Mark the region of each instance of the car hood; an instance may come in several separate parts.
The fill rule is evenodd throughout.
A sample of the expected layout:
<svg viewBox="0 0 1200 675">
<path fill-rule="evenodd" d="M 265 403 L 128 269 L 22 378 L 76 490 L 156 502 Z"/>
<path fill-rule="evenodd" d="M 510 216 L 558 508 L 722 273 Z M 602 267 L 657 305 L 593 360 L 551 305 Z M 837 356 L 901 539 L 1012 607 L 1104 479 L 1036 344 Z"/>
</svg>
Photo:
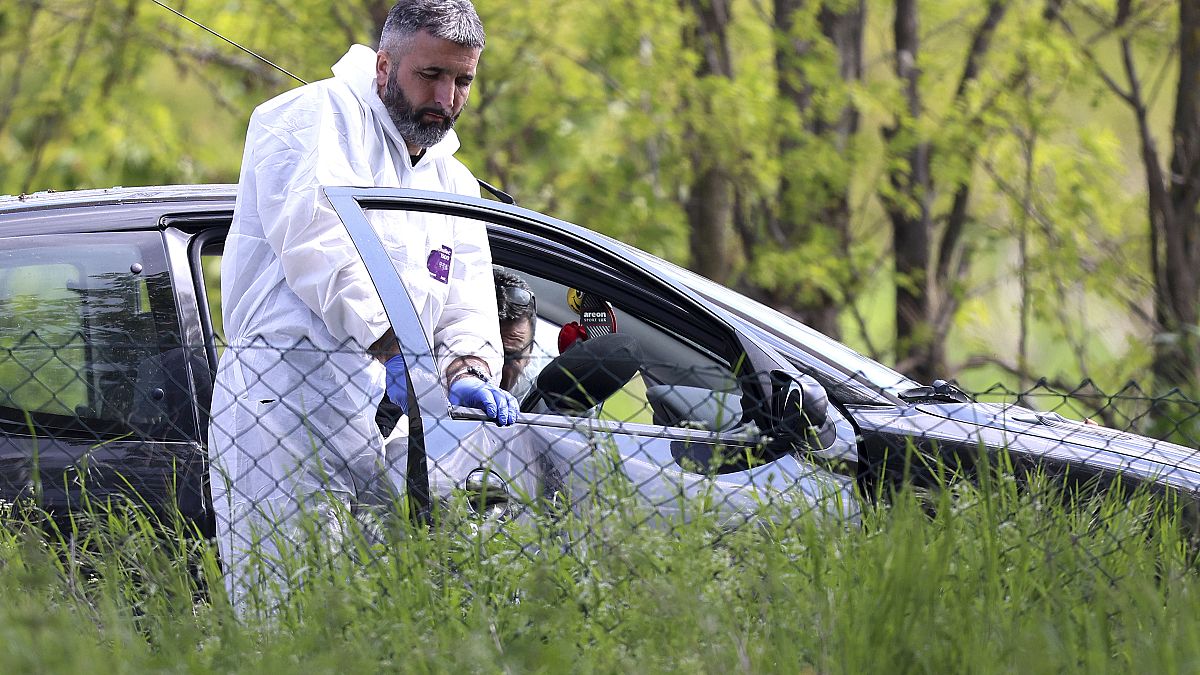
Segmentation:
<svg viewBox="0 0 1200 675">
<path fill-rule="evenodd" d="M 923 403 L 912 406 L 919 412 L 968 431 L 968 437 L 977 442 L 987 436 L 988 446 L 996 446 L 996 435 L 1000 436 L 1004 447 L 1023 454 L 1034 454 L 1046 459 L 1108 473 L 1119 472 L 1144 480 L 1169 485 L 1187 492 L 1200 494 L 1200 452 L 1191 448 L 1107 427 L 1070 420 L 1056 413 L 1035 411 L 1019 406 L 982 403 Z M 991 433 L 969 433 L 971 427 L 987 430 Z"/>
</svg>

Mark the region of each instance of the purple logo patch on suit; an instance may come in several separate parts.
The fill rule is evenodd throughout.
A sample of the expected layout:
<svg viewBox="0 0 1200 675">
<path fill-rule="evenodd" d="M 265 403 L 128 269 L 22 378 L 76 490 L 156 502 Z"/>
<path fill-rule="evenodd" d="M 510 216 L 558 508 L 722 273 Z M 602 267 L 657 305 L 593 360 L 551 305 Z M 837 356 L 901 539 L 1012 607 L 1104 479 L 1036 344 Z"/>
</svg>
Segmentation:
<svg viewBox="0 0 1200 675">
<path fill-rule="evenodd" d="M 449 273 L 453 250 L 449 247 L 444 245 L 439 249 L 431 251 L 427 260 L 427 267 L 430 274 L 433 278 L 443 283 L 448 283 Z"/>
</svg>

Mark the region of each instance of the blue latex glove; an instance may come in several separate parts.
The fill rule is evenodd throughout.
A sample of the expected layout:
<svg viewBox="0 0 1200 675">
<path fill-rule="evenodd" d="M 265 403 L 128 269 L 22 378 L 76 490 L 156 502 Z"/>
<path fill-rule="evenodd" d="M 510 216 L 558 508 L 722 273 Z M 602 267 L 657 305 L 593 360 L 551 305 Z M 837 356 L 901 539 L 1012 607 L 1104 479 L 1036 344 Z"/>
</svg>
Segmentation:
<svg viewBox="0 0 1200 675">
<path fill-rule="evenodd" d="M 516 421 L 519 410 L 519 403 L 510 393 L 483 380 L 473 377 L 467 377 L 456 380 L 450 387 L 449 398 L 450 404 L 482 409 L 489 418 L 495 420 L 498 426 L 508 426 Z"/>
<path fill-rule="evenodd" d="M 388 398 L 399 407 L 407 415 L 408 384 L 407 383 L 406 366 L 402 356 L 398 354 L 390 358 L 385 364 L 386 373 L 385 388 Z"/>
</svg>

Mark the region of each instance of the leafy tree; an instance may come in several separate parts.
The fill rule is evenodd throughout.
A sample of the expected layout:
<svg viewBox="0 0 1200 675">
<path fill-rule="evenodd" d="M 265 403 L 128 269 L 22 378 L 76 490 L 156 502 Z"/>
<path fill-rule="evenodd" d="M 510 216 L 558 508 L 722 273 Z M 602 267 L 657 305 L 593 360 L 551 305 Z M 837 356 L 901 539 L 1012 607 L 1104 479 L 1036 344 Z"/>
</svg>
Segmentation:
<svg viewBox="0 0 1200 675">
<path fill-rule="evenodd" d="M 851 97 L 862 76 L 865 8 L 861 2 L 804 3 L 797 0 L 775 0 L 773 10 L 774 47 L 773 51 L 776 85 L 776 160 L 780 166 L 776 186 L 739 214 L 738 229 L 747 258 L 747 273 L 742 289 L 772 305 L 794 313 L 819 330 L 834 337 L 840 335 L 839 316 L 843 308 L 852 307 L 861 283 L 858 261 L 865 256 L 857 251 L 851 223 L 850 189 L 857 163 L 860 112 Z"/>
<path fill-rule="evenodd" d="M 1159 435 L 1181 431 L 1181 425 L 1196 426 L 1197 406 L 1185 398 L 1200 392 L 1200 219 L 1196 211 L 1200 203 L 1200 46 L 1200 3 L 1188 0 L 1178 2 L 1118 0 L 1114 8 L 1096 3 L 1081 3 L 1086 21 L 1060 20 L 1061 26 L 1104 87 L 1132 113 L 1137 147 L 1146 188 L 1144 198 L 1146 233 L 1140 248 L 1146 256 L 1135 269 L 1147 270 L 1151 312 L 1134 312 L 1146 322 L 1152 346 L 1152 368 L 1155 390 L 1168 393 L 1148 416 Z M 1170 122 L 1169 160 L 1165 166 L 1152 118 L 1162 86 L 1170 69 L 1177 72 L 1173 111 Z M 1114 35 L 1120 66 L 1112 66 L 1096 46 Z"/>
<path fill-rule="evenodd" d="M 899 366 L 920 380 L 953 376 L 983 387 L 1001 379 L 1025 391 L 1042 378 L 1065 389 L 1082 377 L 1096 399 L 1152 365 L 1158 387 L 1196 388 L 1199 244 L 1195 220 L 1197 150 L 1195 0 L 1012 1 L 868 4 L 859 0 L 618 0 L 602 3 L 477 1 L 490 37 L 468 110 L 459 121 L 463 159 L 477 174 L 514 194 L 523 205 L 564 217 L 682 262 Z M 254 106 L 299 82 L 146 0 L 16 0 L 0 8 L 0 192 L 236 179 L 247 117 Z M 254 3 L 192 0 L 182 7 L 189 15 L 307 80 L 325 77 L 350 41 L 374 45 L 390 1 Z M 1170 133 L 1169 159 L 1156 139 Z M 1132 168 L 1122 159 L 1132 149 L 1140 161 Z M 1161 83 L 1178 73 L 1173 91 Z"/>
</svg>

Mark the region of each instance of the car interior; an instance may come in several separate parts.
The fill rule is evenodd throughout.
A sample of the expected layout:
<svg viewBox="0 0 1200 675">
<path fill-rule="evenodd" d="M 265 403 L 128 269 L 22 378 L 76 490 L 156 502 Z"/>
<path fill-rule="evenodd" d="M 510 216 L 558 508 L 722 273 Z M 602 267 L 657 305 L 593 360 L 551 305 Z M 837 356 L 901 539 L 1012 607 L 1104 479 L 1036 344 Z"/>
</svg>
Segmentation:
<svg viewBox="0 0 1200 675">
<path fill-rule="evenodd" d="M 541 406 L 525 401 L 522 409 L 532 412 L 554 411 L 563 414 L 590 414 L 613 421 L 702 428 L 717 431 L 728 430 L 741 422 L 743 416 L 738 386 L 731 367 L 726 361 L 683 335 L 664 326 L 662 320 L 656 321 L 625 311 L 620 303 L 604 298 L 611 310 L 615 327 L 613 334 L 626 339 L 620 347 L 606 346 L 592 349 L 596 353 L 573 359 L 569 370 L 580 381 L 596 382 L 599 375 L 602 387 L 588 394 L 600 394 L 597 409 L 575 405 L 555 406 L 550 402 L 563 399 L 573 401 L 578 398 L 558 391 L 542 391 Z M 511 266 L 531 287 L 537 298 L 538 323 L 535 353 L 545 354 L 541 362 L 529 366 L 540 370 L 539 385 L 555 385 L 559 379 L 544 377 L 559 369 L 561 361 L 594 345 L 605 336 L 575 343 L 562 354 L 558 354 L 557 338 L 564 326 L 581 320 L 580 312 L 571 306 L 568 298 L 574 286 Z M 624 380 L 612 387 L 604 375 Z M 564 382 L 559 386 L 567 387 L 575 382 Z"/>
</svg>

